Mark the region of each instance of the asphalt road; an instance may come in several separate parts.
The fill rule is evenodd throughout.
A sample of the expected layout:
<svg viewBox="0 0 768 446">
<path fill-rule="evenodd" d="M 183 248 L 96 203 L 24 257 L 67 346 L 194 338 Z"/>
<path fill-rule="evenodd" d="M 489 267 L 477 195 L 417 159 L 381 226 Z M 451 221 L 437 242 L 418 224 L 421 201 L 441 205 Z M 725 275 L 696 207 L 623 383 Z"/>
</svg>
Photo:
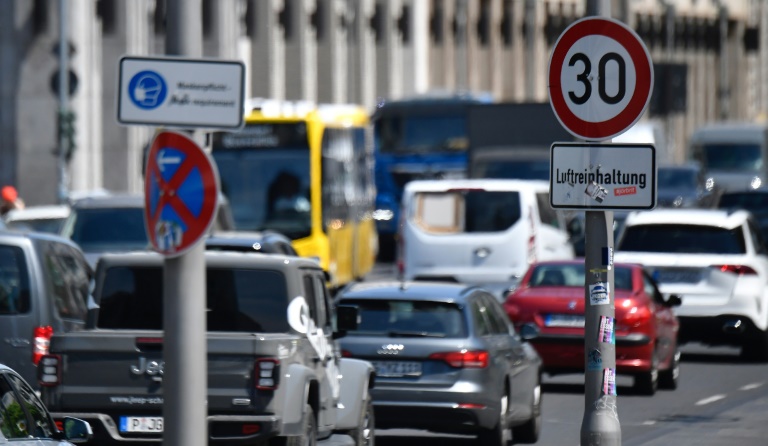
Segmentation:
<svg viewBox="0 0 768 446">
<path fill-rule="evenodd" d="M 680 385 L 675 391 L 660 390 L 653 396 L 635 395 L 632 391 L 632 378 L 621 376 L 617 378 L 618 414 L 621 428 L 622 446 L 695 446 L 768 445 L 768 364 L 743 362 L 738 356 L 738 349 L 690 344 L 683 346 Z M 584 396 L 583 375 L 565 375 L 555 377 L 545 376 L 543 388 L 543 429 L 538 445 L 553 446 L 578 446 L 585 403 Z M 378 430 L 376 437 L 378 446 L 415 446 L 419 445 L 466 446 L 476 444 L 473 437 L 446 436 L 411 430 Z M 384 264 L 377 267 L 367 280 L 385 280 L 394 278 L 392 265 Z"/>
</svg>

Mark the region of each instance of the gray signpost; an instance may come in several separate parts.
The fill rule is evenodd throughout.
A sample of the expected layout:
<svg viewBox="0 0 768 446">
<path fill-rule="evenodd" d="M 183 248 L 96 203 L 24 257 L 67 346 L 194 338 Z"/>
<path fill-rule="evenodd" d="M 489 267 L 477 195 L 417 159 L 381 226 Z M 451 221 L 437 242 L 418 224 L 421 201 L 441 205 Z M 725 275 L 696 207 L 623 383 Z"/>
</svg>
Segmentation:
<svg viewBox="0 0 768 446">
<path fill-rule="evenodd" d="M 145 221 L 148 237 L 154 249 L 165 256 L 163 300 L 164 351 L 163 412 L 164 421 L 163 444 L 170 446 L 202 446 L 208 443 L 207 405 L 206 271 L 203 240 L 215 217 L 218 205 L 219 187 L 217 167 L 203 148 L 203 129 L 236 129 L 244 125 L 244 63 L 202 58 L 202 0 L 167 0 L 166 57 L 126 56 L 120 60 L 119 74 L 118 123 L 125 125 L 146 125 L 189 129 L 188 133 L 169 131 L 158 131 L 147 156 L 145 180 Z M 192 169 L 200 175 L 190 176 Z"/>
<path fill-rule="evenodd" d="M 581 446 L 621 446 L 621 428 L 617 411 L 613 247 L 613 209 L 652 209 L 655 205 L 655 151 L 652 146 L 624 147 L 594 143 L 609 140 L 633 126 L 647 107 L 652 88 L 653 73 L 650 55 L 639 37 L 621 22 L 605 17 L 587 17 L 575 22 L 562 33 L 553 49 L 549 66 L 550 103 L 561 124 L 576 137 L 590 142 L 583 144 L 554 143 L 551 150 L 550 203 L 554 208 L 584 210 L 586 214 L 584 363 L 585 367 L 585 408 L 580 434 Z M 587 2 L 587 15 L 609 16 L 609 2 L 592 0 Z"/>
</svg>

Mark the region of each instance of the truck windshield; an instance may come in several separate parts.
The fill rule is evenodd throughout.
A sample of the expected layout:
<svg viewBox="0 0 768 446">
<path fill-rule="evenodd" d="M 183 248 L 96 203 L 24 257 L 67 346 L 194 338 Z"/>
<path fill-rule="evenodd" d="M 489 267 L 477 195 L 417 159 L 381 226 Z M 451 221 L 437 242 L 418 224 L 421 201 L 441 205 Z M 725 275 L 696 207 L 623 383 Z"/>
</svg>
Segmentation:
<svg viewBox="0 0 768 446">
<path fill-rule="evenodd" d="M 208 268 L 207 273 L 207 330 L 215 332 L 246 332 L 283 333 L 289 331 L 286 315 L 287 307 L 287 289 L 285 276 L 278 271 L 266 270 Z M 117 266 L 107 269 L 100 294 L 97 327 L 105 329 L 162 330 L 163 274 L 161 267 L 132 267 Z"/>
<path fill-rule="evenodd" d="M 375 134 L 380 152 L 397 154 L 463 152 L 468 148 L 468 138 L 466 124 L 466 118 L 465 114 L 445 115 L 437 111 L 432 115 L 416 115 L 383 117 L 378 120 L 375 127 Z"/>
<path fill-rule="evenodd" d="M 758 171 L 764 167 L 764 163 L 761 151 L 760 145 L 756 144 L 719 143 L 702 145 L 698 151 L 703 159 L 699 160 L 711 170 L 736 171 Z"/>
</svg>

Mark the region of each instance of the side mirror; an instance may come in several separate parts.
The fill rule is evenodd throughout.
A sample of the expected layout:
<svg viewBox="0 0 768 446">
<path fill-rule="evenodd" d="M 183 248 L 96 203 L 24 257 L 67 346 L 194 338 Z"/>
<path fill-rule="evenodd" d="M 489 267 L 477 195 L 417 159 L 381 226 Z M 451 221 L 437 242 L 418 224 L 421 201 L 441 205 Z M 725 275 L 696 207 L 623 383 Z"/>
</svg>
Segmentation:
<svg viewBox="0 0 768 446">
<path fill-rule="evenodd" d="M 93 432 L 89 423 L 81 419 L 69 417 L 65 417 L 63 420 L 63 428 L 65 437 L 69 442 L 77 444 L 78 443 L 85 443 L 91 440 L 93 436 Z"/>
<path fill-rule="evenodd" d="M 360 322 L 359 310 L 357 306 L 345 305 L 340 305 L 336 307 L 336 316 L 337 326 L 333 336 L 334 340 L 345 336 L 349 330 L 356 330 Z"/>
<path fill-rule="evenodd" d="M 666 301 L 665 300 L 667 306 L 672 307 L 678 306 L 682 305 L 682 300 L 680 296 L 676 294 L 671 294 Z"/>
<path fill-rule="evenodd" d="M 539 329 L 533 324 L 524 324 L 520 329 L 520 335 L 523 340 L 529 341 L 537 337 L 539 333 Z"/>
</svg>

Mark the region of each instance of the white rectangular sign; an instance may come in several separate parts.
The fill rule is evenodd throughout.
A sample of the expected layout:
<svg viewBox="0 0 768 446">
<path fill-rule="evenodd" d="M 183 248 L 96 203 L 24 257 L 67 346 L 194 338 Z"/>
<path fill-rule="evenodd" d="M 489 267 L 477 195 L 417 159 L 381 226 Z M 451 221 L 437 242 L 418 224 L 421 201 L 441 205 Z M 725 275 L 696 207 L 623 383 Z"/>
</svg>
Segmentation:
<svg viewBox="0 0 768 446">
<path fill-rule="evenodd" d="M 553 208 L 566 209 L 626 210 L 637 209 L 653 209 L 656 205 L 656 177 L 655 146 L 648 144 L 629 144 L 555 143 L 551 146 L 550 173 L 550 203 Z"/>
<path fill-rule="evenodd" d="M 221 129 L 233 129 L 242 127 L 244 123 L 244 64 L 239 61 L 226 61 L 214 59 L 190 59 L 174 57 L 133 57 L 125 56 L 120 59 L 119 75 L 118 120 L 119 124 L 160 126 L 202 129 L 208 128 Z"/>
</svg>

